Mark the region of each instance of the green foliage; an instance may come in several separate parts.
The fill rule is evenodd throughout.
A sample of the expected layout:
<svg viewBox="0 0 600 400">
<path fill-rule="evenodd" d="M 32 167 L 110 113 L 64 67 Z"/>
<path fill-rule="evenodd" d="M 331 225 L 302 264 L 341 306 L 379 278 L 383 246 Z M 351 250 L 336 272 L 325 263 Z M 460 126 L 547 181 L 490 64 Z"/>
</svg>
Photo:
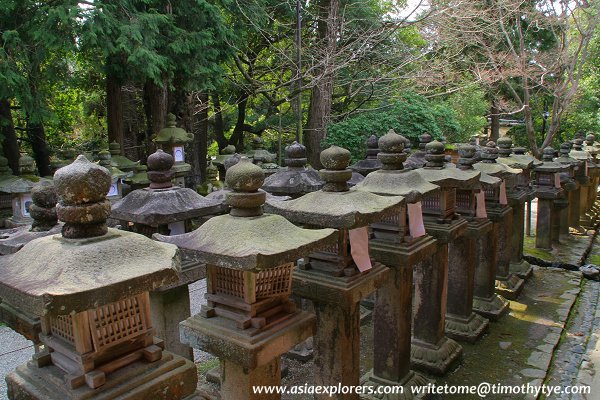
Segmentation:
<svg viewBox="0 0 600 400">
<path fill-rule="evenodd" d="M 465 89 L 450 96 L 447 101 L 448 105 L 454 110 L 455 115 L 459 128 L 455 135 L 447 135 L 448 142 L 461 143 L 467 142 L 472 135 L 480 134 L 487 123 L 485 116 L 488 113 L 489 103 L 485 98 L 485 94 L 483 90 L 474 86 L 470 86 Z"/>
<path fill-rule="evenodd" d="M 355 161 L 365 157 L 366 145 L 366 140 L 370 135 L 374 134 L 380 137 L 392 129 L 397 133 L 411 140 L 413 144 L 418 143 L 418 138 L 421 134 L 428 133 L 438 139 L 444 134 L 442 129 L 437 121 L 443 122 L 444 129 L 457 129 L 456 121 L 451 121 L 452 117 L 451 112 L 448 107 L 433 105 L 425 98 L 412 92 L 404 93 L 400 100 L 383 111 L 367 112 L 348 119 L 328 126 L 328 133 L 324 144 L 328 146 L 334 144 L 349 149 Z M 446 122 L 444 117 L 448 118 Z"/>
</svg>

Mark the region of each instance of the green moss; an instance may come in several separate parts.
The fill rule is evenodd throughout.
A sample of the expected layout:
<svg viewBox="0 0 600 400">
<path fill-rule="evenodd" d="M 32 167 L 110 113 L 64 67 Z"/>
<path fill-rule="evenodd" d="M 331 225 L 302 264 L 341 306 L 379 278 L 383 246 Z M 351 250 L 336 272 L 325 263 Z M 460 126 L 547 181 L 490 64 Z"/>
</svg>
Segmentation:
<svg viewBox="0 0 600 400">
<path fill-rule="evenodd" d="M 212 369 L 218 366 L 219 364 L 219 360 L 218 358 L 214 358 L 206 361 L 197 365 L 198 373 L 201 374 L 205 374 Z"/>
</svg>

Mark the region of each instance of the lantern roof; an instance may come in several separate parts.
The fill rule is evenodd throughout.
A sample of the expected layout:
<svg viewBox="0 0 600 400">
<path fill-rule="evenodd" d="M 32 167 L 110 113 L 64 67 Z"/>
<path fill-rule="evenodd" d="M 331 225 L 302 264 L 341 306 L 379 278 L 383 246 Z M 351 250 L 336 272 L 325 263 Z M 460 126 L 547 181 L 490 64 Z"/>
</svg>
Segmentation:
<svg viewBox="0 0 600 400">
<path fill-rule="evenodd" d="M 425 146 L 427 153 L 425 157 L 427 164 L 422 168 L 415 170 L 418 173 L 427 181 L 442 187 L 466 189 L 474 189 L 479 188 L 479 180 L 480 172 L 473 170 L 462 170 L 457 168 L 453 165 L 445 162 L 445 147 L 440 141 L 432 141 Z"/>
<path fill-rule="evenodd" d="M 230 214 L 213 217 L 192 232 L 180 235 L 168 236 L 153 234 L 157 240 L 175 244 L 181 248 L 197 252 L 200 260 L 207 263 L 230 268 L 245 270 L 259 270 L 273 268 L 287 262 L 294 261 L 302 256 L 334 243 L 338 239 L 334 229 L 305 229 L 298 227 L 279 215 L 264 214 L 262 210 L 267 194 L 259 189 L 264 181 L 264 173 L 260 167 L 253 164 L 247 157 L 243 157 L 240 162 L 229 169 L 226 176 L 226 183 L 232 190 L 227 197 L 227 201 L 231 208 Z"/>
<path fill-rule="evenodd" d="M 521 169 L 512 168 L 505 164 L 499 163 L 497 162 L 498 156 L 498 150 L 494 141 L 489 141 L 482 149 L 480 153 L 481 161 L 476 163 L 473 165 L 474 169 L 492 176 L 503 179 L 522 173 Z"/>
<path fill-rule="evenodd" d="M 167 126 L 159 131 L 159 132 L 153 139 L 154 143 L 174 145 L 188 143 L 194 140 L 194 135 L 185 131 L 185 130 L 176 126 L 176 118 L 174 114 L 169 113 L 167 116 Z"/>
</svg>

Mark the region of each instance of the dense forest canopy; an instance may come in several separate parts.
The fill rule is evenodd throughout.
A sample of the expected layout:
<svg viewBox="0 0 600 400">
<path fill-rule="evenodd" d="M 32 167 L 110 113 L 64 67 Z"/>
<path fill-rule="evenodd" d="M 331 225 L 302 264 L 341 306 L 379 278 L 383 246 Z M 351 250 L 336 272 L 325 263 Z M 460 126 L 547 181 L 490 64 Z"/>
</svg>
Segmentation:
<svg viewBox="0 0 600 400">
<path fill-rule="evenodd" d="M 15 173 L 20 149 L 33 152 L 41 175 L 48 175 L 50 158 L 63 156 L 68 150 L 97 151 L 116 141 L 130 158 L 144 160 L 151 148 L 151 138 L 165 125 L 167 113 L 175 113 L 179 126 L 194 134 L 194 143 L 187 148 L 193 168 L 192 185 L 203 181 L 207 157 L 232 144 L 242 153 L 258 134 L 273 153 L 295 139 L 306 143 L 311 165 L 319 167 L 318 154 L 323 145 L 334 143 L 352 148 L 354 158 L 360 158 L 366 138 L 373 133 L 380 135 L 392 127 L 414 141 L 424 131 L 457 143 L 482 132 L 489 124 L 494 138 L 500 117 L 523 121 L 515 133 L 534 153 L 573 136 L 578 131 L 599 131 L 600 47 L 597 1 L 511 0 L 454 1 L 450 0 L 408 1 L 374 0 L 157 0 L 0 0 L 0 123 L 4 152 Z M 545 109 L 547 128 L 542 133 Z"/>
</svg>

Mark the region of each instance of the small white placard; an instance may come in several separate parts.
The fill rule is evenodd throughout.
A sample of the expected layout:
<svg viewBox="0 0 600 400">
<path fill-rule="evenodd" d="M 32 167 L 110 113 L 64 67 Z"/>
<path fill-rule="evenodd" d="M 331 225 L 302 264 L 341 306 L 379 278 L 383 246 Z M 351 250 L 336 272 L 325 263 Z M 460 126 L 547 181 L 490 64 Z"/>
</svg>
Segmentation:
<svg viewBox="0 0 600 400">
<path fill-rule="evenodd" d="M 175 162 L 183 162 L 185 157 L 184 148 L 183 146 L 178 146 L 173 148 L 173 155 Z"/>
<path fill-rule="evenodd" d="M 30 217 L 30 206 L 32 203 L 32 198 L 30 194 L 20 195 L 20 204 L 21 212 L 22 216 L 26 217 Z"/>
<path fill-rule="evenodd" d="M 178 235 L 185 233 L 185 222 L 183 221 L 179 221 L 168 224 L 168 228 L 170 232 L 169 236 Z"/>
<path fill-rule="evenodd" d="M 112 185 L 111 183 L 110 189 L 107 195 L 107 197 L 111 197 L 118 196 L 119 194 L 118 188 L 118 184 L 117 183 L 113 183 Z"/>
</svg>

